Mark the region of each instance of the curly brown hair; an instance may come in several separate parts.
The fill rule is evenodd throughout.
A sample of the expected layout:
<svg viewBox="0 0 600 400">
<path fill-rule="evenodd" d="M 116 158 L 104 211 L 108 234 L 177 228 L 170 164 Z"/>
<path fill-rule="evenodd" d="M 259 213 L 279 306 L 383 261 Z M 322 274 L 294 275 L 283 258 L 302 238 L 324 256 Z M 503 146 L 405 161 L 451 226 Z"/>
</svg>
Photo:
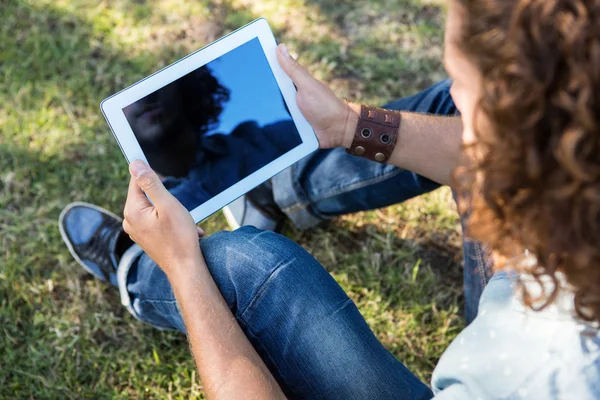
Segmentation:
<svg viewBox="0 0 600 400">
<path fill-rule="evenodd" d="M 584 320 L 600 322 L 600 0 L 456 0 L 463 16 L 458 47 L 481 73 L 482 90 L 474 120 L 476 142 L 465 151 L 478 155 L 470 165 L 457 169 L 454 177 L 460 193 L 471 193 L 459 197 L 460 210 L 469 212 L 467 231 L 470 236 L 487 244 L 494 255 L 495 269 L 512 268 L 533 275 L 542 288 L 544 307 L 555 299 L 559 288 L 557 274 L 562 274 L 573 290 L 577 314 Z M 533 308 L 538 299 L 524 291 L 524 301 Z M 523 262 L 524 257 L 515 257 L 527 251 L 536 259 L 534 263 Z M 541 284 L 545 275 L 554 281 L 553 289 Z"/>
</svg>

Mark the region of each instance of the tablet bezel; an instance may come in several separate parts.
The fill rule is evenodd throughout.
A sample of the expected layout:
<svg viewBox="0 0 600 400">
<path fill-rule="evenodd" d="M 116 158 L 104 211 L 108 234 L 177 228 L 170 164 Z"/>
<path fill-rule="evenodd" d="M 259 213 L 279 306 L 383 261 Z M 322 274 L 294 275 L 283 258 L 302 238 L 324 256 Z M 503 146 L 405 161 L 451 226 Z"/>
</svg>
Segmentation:
<svg viewBox="0 0 600 400">
<path fill-rule="evenodd" d="M 128 163 L 138 159 L 148 162 L 123 112 L 123 108 L 158 90 L 192 71 L 205 65 L 254 38 L 258 38 L 280 90 L 287 105 L 302 141 L 301 144 L 202 204 L 190 212 L 195 222 L 198 223 L 257 186 L 314 151 L 318 148 L 318 141 L 312 128 L 298 108 L 296 101 L 296 90 L 292 81 L 279 66 L 276 53 L 277 45 L 273 34 L 265 18 L 260 18 L 183 58 L 102 101 L 101 109 Z"/>
</svg>

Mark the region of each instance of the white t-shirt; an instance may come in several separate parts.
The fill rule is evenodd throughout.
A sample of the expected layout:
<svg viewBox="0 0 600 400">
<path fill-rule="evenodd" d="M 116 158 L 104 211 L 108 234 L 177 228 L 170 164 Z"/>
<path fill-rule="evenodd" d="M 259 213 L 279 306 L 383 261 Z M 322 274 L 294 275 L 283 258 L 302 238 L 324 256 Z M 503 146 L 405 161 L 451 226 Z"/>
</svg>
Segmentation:
<svg viewBox="0 0 600 400">
<path fill-rule="evenodd" d="M 515 291 L 514 279 L 503 273 L 497 273 L 489 282 L 482 295 L 477 318 L 456 338 L 443 355 L 433 374 L 432 384 L 436 399 L 442 400 L 451 399 L 461 400 L 472 399 L 567 399 L 571 400 L 600 399 L 600 335 L 593 325 L 579 322 L 573 312 L 573 295 L 563 292 L 554 304 L 540 312 L 535 312 L 524 307 Z"/>
</svg>

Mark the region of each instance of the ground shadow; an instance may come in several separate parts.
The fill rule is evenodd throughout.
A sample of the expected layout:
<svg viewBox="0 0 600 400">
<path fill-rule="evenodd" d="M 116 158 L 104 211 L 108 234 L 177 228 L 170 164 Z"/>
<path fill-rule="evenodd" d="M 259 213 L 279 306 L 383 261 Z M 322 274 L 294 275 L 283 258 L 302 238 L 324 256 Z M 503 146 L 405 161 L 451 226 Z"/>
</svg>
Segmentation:
<svg viewBox="0 0 600 400">
<path fill-rule="evenodd" d="M 418 297 L 412 297 L 424 306 L 430 303 L 433 297 L 438 296 L 436 305 L 443 309 L 456 305 L 463 306 L 463 286 L 462 249 L 454 244 L 450 244 L 443 238 L 447 235 L 458 235 L 455 231 L 441 231 L 437 237 L 432 237 L 430 232 L 417 232 L 414 238 L 401 239 L 396 232 L 388 231 L 376 224 L 370 224 L 350 229 L 334 220 L 310 230 L 302 231 L 292 230 L 299 243 L 316 255 L 331 273 L 350 274 L 359 286 L 375 287 L 391 307 L 402 307 L 402 302 L 408 298 L 394 295 L 406 289 L 406 285 L 420 284 L 420 275 L 413 276 L 415 266 L 418 262 L 421 272 L 426 268 L 425 279 L 435 278 L 429 282 L 421 282 L 428 285 L 427 291 Z M 402 229 L 402 222 L 398 220 L 398 226 Z M 321 239 L 314 239 L 327 237 L 325 244 Z"/>
</svg>

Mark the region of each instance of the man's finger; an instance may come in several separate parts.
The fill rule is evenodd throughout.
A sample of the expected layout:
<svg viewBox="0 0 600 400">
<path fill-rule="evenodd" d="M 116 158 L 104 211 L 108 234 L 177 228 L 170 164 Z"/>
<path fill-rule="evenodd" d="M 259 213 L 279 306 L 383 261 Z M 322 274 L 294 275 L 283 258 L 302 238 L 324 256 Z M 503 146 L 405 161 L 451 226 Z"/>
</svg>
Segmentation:
<svg viewBox="0 0 600 400">
<path fill-rule="evenodd" d="M 123 214 L 124 214 L 125 219 L 133 217 L 139 211 L 148 207 L 152 206 L 152 205 L 141 190 L 133 177 L 131 177 L 129 183 L 128 192 Z"/>
<path fill-rule="evenodd" d="M 171 195 L 166 189 L 158 176 L 147 164 L 140 160 L 135 160 L 130 164 L 129 169 L 132 176 L 139 189 L 143 190 L 154 204 L 158 206 L 167 202 L 171 199 Z"/>
<path fill-rule="evenodd" d="M 138 202 L 143 201 L 148 202 L 148 205 L 151 205 L 146 197 L 138 185 L 134 177 L 132 175 L 129 182 L 127 198 L 127 202 L 133 201 Z"/>
<path fill-rule="evenodd" d="M 316 79 L 309 73 L 307 69 L 300 65 L 289 53 L 287 48 L 285 44 L 280 44 L 277 49 L 277 55 L 279 63 L 282 68 L 291 79 L 298 88 L 310 83 Z"/>
</svg>

